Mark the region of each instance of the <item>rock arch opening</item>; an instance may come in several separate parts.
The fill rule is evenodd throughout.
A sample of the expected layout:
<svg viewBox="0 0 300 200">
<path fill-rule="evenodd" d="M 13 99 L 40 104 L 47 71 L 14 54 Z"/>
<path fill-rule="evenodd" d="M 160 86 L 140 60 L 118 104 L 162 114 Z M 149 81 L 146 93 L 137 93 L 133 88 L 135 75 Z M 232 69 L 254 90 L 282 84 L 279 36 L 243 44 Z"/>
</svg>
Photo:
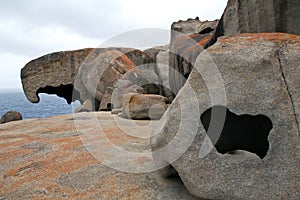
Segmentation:
<svg viewBox="0 0 300 200">
<path fill-rule="evenodd" d="M 215 147 L 218 152 L 222 154 L 229 153 L 233 153 L 238 150 L 242 150 L 250 152 L 255 154 L 262 159 L 265 157 L 269 149 L 269 144 L 268 137 L 270 132 L 273 127 L 272 121 L 267 116 L 261 115 L 257 115 L 253 116 L 248 114 L 238 115 L 230 111 L 227 107 L 223 106 L 214 106 L 205 111 L 201 116 L 201 121 L 207 133 Z"/>
<path fill-rule="evenodd" d="M 69 85 L 61 85 L 57 87 L 50 86 L 42 87 L 44 88 L 39 88 L 36 93 L 37 95 L 40 93 L 52 94 L 56 94 L 58 97 L 62 97 L 62 98 L 66 99 L 67 103 L 70 104 L 74 101 L 76 100 L 80 100 L 80 93 L 76 90 L 74 88 L 72 84 L 67 84 Z"/>
</svg>

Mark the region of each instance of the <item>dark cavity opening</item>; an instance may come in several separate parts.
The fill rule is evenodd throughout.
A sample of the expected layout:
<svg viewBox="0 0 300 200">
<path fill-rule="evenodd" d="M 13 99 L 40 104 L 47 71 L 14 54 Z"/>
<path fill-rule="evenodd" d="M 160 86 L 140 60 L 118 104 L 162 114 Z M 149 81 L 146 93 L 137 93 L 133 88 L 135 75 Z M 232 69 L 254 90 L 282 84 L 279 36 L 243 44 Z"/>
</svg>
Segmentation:
<svg viewBox="0 0 300 200">
<path fill-rule="evenodd" d="M 269 149 L 269 145 L 268 138 L 270 132 L 273 127 L 272 121 L 266 116 L 262 115 L 255 115 L 255 116 L 247 114 L 237 115 L 224 106 L 215 106 L 205 111 L 201 116 L 201 121 L 207 133 L 215 147 L 218 152 L 222 154 L 229 153 L 231 154 L 238 150 L 242 150 L 250 152 L 255 154 L 261 158 L 261 159 L 265 157 Z"/>
<path fill-rule="evenodd" d="M 112 111 L 113 107 L 113 104 L 111 103 L 107 103 L 107 109 L 108 111 Z"/>
<path fill-rule="evenodd" d="M 66 99 L 67 103 L 70 104 L 74 101 L 77 100 L 79 100 L 80 95 L 78 91 L 75 90 L 72 84 L 67 84 L 69 85 L 61 85 L 57 87 L 47 86 L 43 88 L 39 88 L 36 93 L 38 94 L 41 93 L 52 94 L 56 94 L 56 95 L 65 99 Z"/>
<path fill-rule="evenodd" d="M 208 27 L 199 32 L 199 34 L 205 34 L 210 33 L 214 31 L 215 30 L 210 27 Z"/>
</svg>

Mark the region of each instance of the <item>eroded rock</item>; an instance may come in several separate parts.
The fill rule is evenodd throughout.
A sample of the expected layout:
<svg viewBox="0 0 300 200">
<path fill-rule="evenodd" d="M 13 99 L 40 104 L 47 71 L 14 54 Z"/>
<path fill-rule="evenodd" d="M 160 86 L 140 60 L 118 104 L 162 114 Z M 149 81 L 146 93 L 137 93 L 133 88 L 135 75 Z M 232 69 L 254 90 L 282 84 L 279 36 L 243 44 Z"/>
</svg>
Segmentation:
<svg viewBox="0 0 300 200">
<path fill-rule="evenodd" d="M 168 162 L 173 167 L 167 167 L 163 170 L 165 175 L 171 175 L 174 171 L 178 173 L 188 190 L 198 197 L 210 199 L 298 199 L 300 195 L 300 167 L 299 109 L 299 102 L 296 98 L 300 92 L 299 58 L 300 36 L 278 33 L 264 33 L 262 34 L 244 34 L 219 38 L 218 42 L 199 55 L 193 70 L 188 80 L 163 117 L 160 125 L 151 140 L 153 155 L 159 166 L 165 166 Z M 231 112 L 235 122 L 223 113 L 215 115 L 210 121 L 210 125 L 201 120 L 201 116 L 215 106 L 224 106 Z M 253 133 L 246 143 L 240 136 L 226 137 L 221 136 L 220 141 L 212 138 L 219 138 L 223 131 L 233 134 L 240 132 L 244 127 L 249 131 L 263 130 L 263 134 L 268 134 L 263 139 Z M 218 152 L 218 146 L 228 150 Z M 263 148 L 258 153 L 255 145 Z M 239 120 L 243 117 L 248 117 L 250 120 Z M 229 121 L 223 130 L 223 122 Z M 237 147 L 234 143 L 243 145 Z M 248 133 L 244 129 L 243 134 Z M 251 149 L 245 148 L 250 145 Z M 269 142 L 269 147 L 265 148 Z M 167 169 L 171 169 L 170 174 Z"/>
<path fill-rule="evenodd" d="M 164 97 L 159 95 L 143 94 L 128 94 L 123 97 L 122 102 L 123 106 L 121 116 L 126 118 L 135 119 L 160 119 L 161 117 L 164 113 L 168 106 L 166 105 L 167 98 Z"/>
<path fill-rule="evenodd" d="M 83 102 L 84 103 L 75 109 L 75 113 L 84 112 L 89 112 L 93 111 L 93 108 L 92 101 L 88 99 L 87 100 Z"/>
<path fill-rule="evenodd" d="M 72 103 L 73 86 L 76 75 L 80 66 L 88 55 L 94 49 L 89 48 L 73 51 L 65 51 L 48 54 L 46 55 L 31 61 L 21 70 L 21 77 L 22 81 L 23 89 L 27 98 L 33 103 L 38 103 L 39 101 L 38 93 L 42 93 L 55 94 L 66 99 L 68 103 Z"/>
<path fill-rule="evenodd" d="M 243 1 L 239 0 L 228 0 L 227 6 L 219 23 L 213 38 L 211 42 L 207 45 L 209 46 L 216 42 L 218 37 L 230 35 L 234 34 L 247 33 L 282 32 L 287 33 L 296 34 L 300 35 L 300 24 L 299 20 L 300 14 L 300 2 L 296 0 L 265 0 L 257 1 L 247 0 Z"/>
<path fill-rule="evenodd" d="M 203 21 L 203 22 L 198 19 L 189 19 L 186 21 L 181 21 L 173 23 L 171 27 L 170 55 L 169 58 L 170 70 L 169 74 L 171 90 L 176 95 L 182 86 L 183 86 L 193 67 L 194 62 L 199 54 L 204 48 L 205 44 L 210 41 L 210 37 L 214 32 L 219 20 L 211 21 Z"/>
<path fill-rule="evenodd" d="M 5 123 L 13 121 L 23 120 L 21 119 L 23 118 L 21 113 L 17 111 L 9 111 L 7 112 L 2 116 L 0 121 L 1 123 Z"/>
</svg>

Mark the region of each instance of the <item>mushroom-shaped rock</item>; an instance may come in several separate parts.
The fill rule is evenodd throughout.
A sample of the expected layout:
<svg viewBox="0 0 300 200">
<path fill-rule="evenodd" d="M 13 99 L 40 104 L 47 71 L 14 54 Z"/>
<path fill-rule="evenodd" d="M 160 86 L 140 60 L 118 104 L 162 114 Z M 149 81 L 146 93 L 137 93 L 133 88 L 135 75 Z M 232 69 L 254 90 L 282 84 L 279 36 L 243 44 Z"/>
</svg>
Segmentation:
<svg viewBox="0 0 300 200">
<path fill-rule="evenodd" d="M 153 155 L 158 166 L 162 167 L 165 175 L 177 171 L 188 190 L 198 197 L 210 199 L 300 199 L 300 134 L 299 120 L 300 68 L 299 62 L 300 36 L 281 33 L 265 33 L 263 34 L 244 34 L 219 38 L 217 43 L 201 53 L 188 80 L 162 118 L 159 126 L 153 133 L 151 141 Z"/>
<path fill-rule="evenodd" d="M 52 53 L 41 57 L 31 61 L 21 70 L 21 76 L 23 87 L 25 93 L 27 98 L 33 103 L 38 103 L 39 99 L 38 94 L 41 93 L 55 94 L 66 99 L 68 103 L 72 103 L 73 84 L 78 70 L 80 66 L 85 59 L 92 50 L 88 48 L 89 49 L 85 49 L 73 51 L 67 51 Z"/>
</svg>

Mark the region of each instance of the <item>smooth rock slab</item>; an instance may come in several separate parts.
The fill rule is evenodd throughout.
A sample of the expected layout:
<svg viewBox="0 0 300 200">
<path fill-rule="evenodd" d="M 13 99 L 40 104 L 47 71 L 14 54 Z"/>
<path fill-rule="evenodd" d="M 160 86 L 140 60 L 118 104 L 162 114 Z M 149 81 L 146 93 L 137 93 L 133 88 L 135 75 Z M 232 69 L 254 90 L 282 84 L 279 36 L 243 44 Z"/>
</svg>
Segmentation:
<svg viewBox="0 0 300 200">
<path fill-rule="evenodd" d="M 151 140 L 152 149 L 154 158 L 159 166 L 165 166 L 168 162 L 176 170 L 189 191 L 198 197 L 212 199 L 300 199 L 300 172 L 299 107 L 298 97 L 300 87 L 299 83 L 300 59 L 299 49 L 300 43 L 300 36 L 278 33 L 265 34 L 244 34 L 219 38 L 217 43 L 201 53 L 187 82 L 163 117 Z M 237 116 L 248 115 L 255 116 L 262 115 L 270 119 L 272 128 L 268 136 L 269 147 L 266 155 L 262 159 L 256 155 L 247 151 L 239 151 L 223 154 L 219 153 L 208 136 L 200 118 L 203 113 L 212 107 L 219 105 L 224 106 Z M 172 147 L 166 148 L 164 152 L 158 150 L 172 143 Z M 169 166 L 163 169 L 165 175 L 169 173 L 165 170 L 173 170 Z M 222 128 L 215 130 L 214 134 L 221 134 Z M 221 123 L 214 123 L 211 127 L 218 127 Z M 214 117 L 221 118 L 222 114 Z"/>
<path fill-rule="evenodd" d="M 135 151 L 139 152 L 137 146 L 145 151 L 150 151 L 149 139 L 143 139 L 127 135 L 119 128 L 111 114 L 102 112 L 96 113 L 82 113 L 59 116 L 43 119 L 29 119 L 0 125 L 0 199 L 117 199 L 137 199 L 176 199 L 197 199 L 188 193 L 182 184 L 178 179 L 167 180 L 162 178 L 158 172 L 144 173 L 137 174 L 122 172 L 111 168 L 104 165 L 90 153 L 87 149 L 91 147 L 86 144 L 84 145 L 82 138 L 87 137 L 94 134 L 98 134 L 97 130 L 93 130 L 89 125 L 93 119 L 99 120 L 98 122 L 111 142 L 128 151 Z M 138 132 L 143 133 L 151 131 L 147 125 L 149 121 L 139 121 L 140 129 Z M 123 126 L 132 132 L 134 131 L 129 120 L 119 118 Z M 102 139 L 96 141 L 100 143 L 102 148 L 109 148 Z M 115 160 L 111 159 L 110 162 L 123 162 L 124 158 L 120 160 Z M 136 163 L 141 162 L 137 159 Z"/>
</svg>

